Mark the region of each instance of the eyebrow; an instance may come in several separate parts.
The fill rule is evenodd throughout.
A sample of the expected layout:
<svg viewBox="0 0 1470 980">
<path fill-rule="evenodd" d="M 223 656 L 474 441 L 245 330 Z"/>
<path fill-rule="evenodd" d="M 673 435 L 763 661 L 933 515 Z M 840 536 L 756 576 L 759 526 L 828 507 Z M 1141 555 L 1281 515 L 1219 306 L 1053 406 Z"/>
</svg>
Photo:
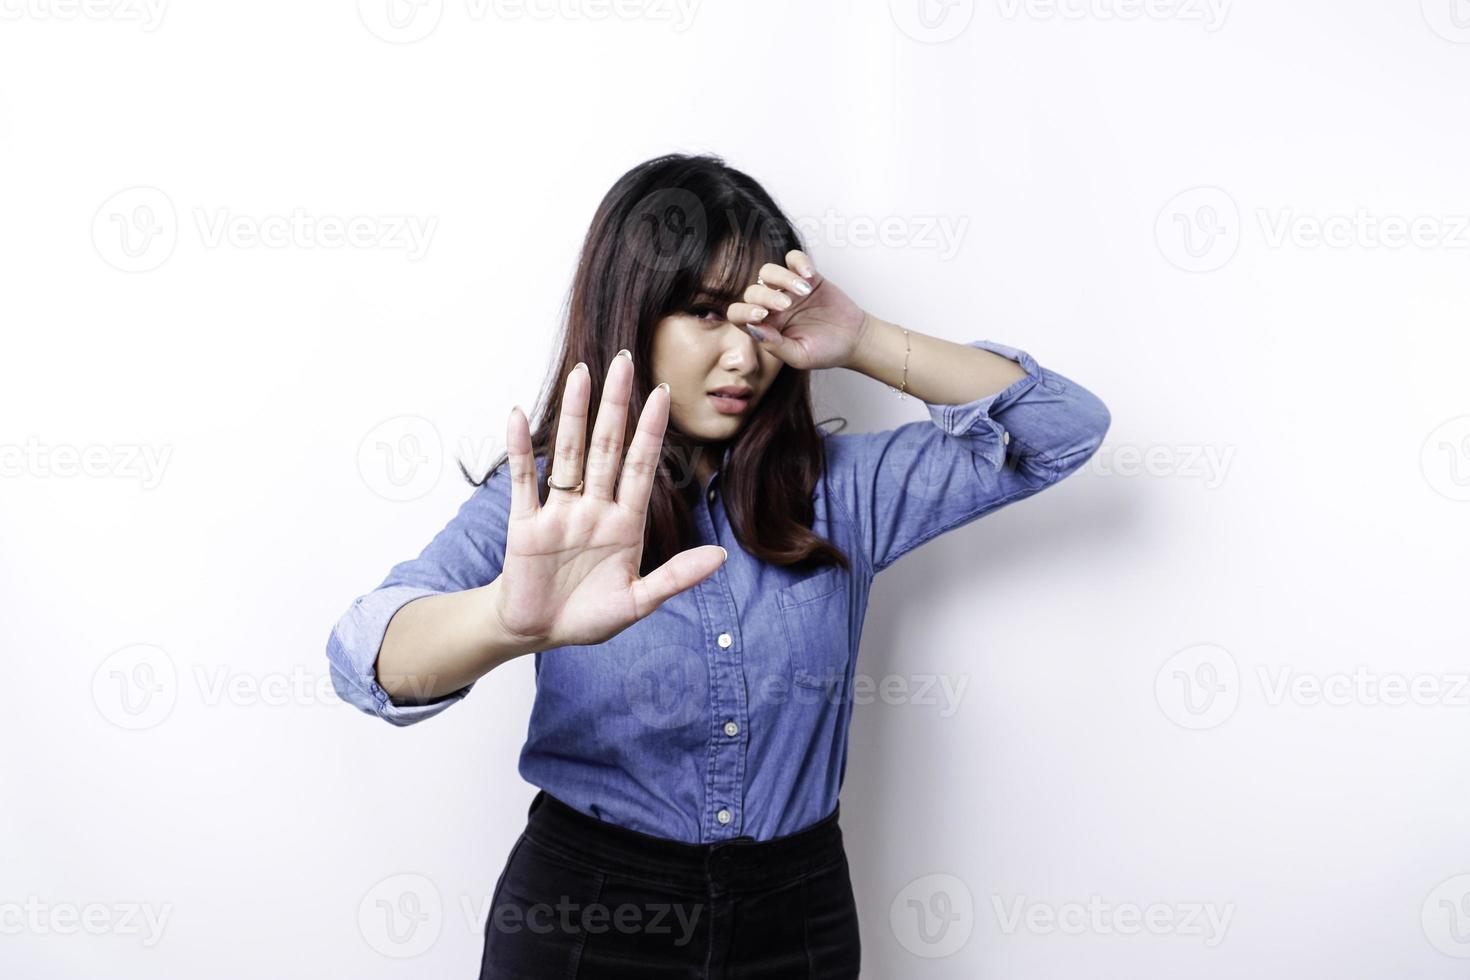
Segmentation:
<svg viewBox="0 0 1470 980">
<path fill-rule="evenodd" d="M 703 300 L 713 302 L 735 301 L 734 295 L 726 292 L 716 286 L 706 284 L 695 292 L 693 299 L 697 301 Z"/>
</svg>

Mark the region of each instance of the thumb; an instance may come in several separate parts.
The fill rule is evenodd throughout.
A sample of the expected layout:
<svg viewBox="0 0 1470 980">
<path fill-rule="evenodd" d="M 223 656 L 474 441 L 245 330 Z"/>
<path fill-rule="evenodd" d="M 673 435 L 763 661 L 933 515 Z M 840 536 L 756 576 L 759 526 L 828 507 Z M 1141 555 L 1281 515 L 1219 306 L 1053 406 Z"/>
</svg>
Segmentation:
<svg viewBox="0 0 1470 980">
<path fill-rule="evenodd" d="M 722 546 L 705 545 L 680 552 L 647 575 L 633 582 L 630 587 L 637 616 L 641 620 L 669 598 L 698 584 L 716 571 L 727 560 L 727 552 Z"/>
</svg>

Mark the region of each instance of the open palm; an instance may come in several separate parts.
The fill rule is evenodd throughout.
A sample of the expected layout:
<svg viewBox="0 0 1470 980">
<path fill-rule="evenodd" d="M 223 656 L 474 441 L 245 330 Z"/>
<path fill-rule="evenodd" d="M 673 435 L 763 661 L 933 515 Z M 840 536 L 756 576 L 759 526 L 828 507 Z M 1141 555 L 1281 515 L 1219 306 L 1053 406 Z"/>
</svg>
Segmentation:
<svg viewBox="0 0 1470 980">
<path fill-rule="evenodd" d="M 624 459 L 622 447 L 634 371 L 631 356 L 622 351 L 609 368 L 588 452 L 584 448 L 591 384 L 587 368 L 580 363 L 566 381 L 551 476 L 553 482 L 569 488 L 584 483 L 581 492 L 551 488 L 546 504 L 540 504 L 528 420 L 518 411 L 512 413 L 507 435 L 512 497 L 496 613 L 503 628 L 539 649 L 604 642 L 655 610 L 669 598 L 709 577 L 726 558 L 725 549 L 713 544 L 679 552 L 644 578 L 640 574 L 648 505 L 668 419 L 670 395 L 666 386 L 656 386 L 649 396 Z"/>
</svg>

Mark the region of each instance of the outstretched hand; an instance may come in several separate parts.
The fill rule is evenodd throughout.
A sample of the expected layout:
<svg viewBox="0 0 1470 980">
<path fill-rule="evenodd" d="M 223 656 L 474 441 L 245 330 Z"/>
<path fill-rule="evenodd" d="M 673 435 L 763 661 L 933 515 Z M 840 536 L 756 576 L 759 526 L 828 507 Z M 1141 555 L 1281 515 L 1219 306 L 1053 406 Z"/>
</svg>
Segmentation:
<svg viewBox="0 0 1470 980">
<path fill-rule="evenodd" d="M 611 360 L 588 452 L 584 448 L 591 384 L 586 364 L 578 364 L 566 381 L 550 480 L 563 487 L 582 485 L 581 492 L 552 488 L 544 506 L 540 502 L 528 420 L 517 408 L 508 422 L 507 443 L 512 486 L 505 555 L 494 612 L 504 630 L 537 649 L 602 643 L 656 610 L 665 600 L 712 575 L 726 559 L 725 549 L 713 544 L 680 551 L 644 578 L 640 574 L 648 506 L 668 419 L 670 396 L 667 385 L 656 386 L 645 403 L 625 459 L 622 448 L 634 371 L 631 355 L 624 351 Z"/>
</svg>

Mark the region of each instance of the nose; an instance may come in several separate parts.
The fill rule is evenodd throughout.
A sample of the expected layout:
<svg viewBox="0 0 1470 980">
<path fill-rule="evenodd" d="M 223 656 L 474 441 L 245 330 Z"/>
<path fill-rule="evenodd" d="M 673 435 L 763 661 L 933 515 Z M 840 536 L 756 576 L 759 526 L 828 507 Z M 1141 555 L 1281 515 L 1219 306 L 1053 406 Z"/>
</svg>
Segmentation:
<svg viewBox="0 0 1470 980">
<path fill-rule="evenodd" d="M 759 368 L 759 350 L 758 341 L 748 333 L 743 325 L 730 323 L 720 361 L 721 366 L 733 372 L 743 375 L 753 374 Z"/>
</svg>

